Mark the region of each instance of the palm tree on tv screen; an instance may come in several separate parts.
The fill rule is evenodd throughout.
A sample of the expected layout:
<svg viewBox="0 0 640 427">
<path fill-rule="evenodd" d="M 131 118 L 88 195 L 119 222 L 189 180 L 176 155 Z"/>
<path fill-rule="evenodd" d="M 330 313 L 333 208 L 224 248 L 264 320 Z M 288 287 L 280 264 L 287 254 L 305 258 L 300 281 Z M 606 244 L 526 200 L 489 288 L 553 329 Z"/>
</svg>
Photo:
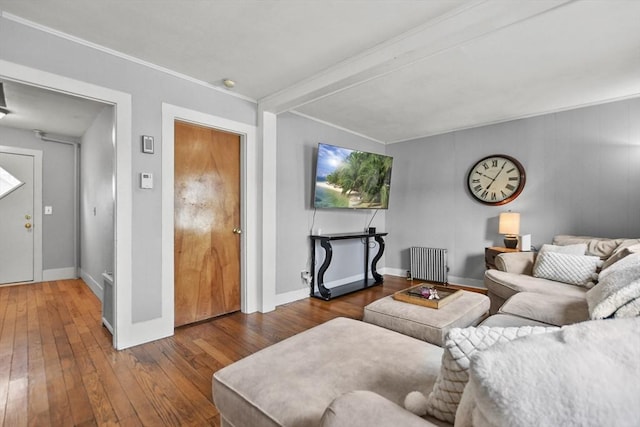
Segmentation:
<svg viewBox="0 0 640 427">
<path fill-rule="evenodd" d="M 390 181 L 392 158 L 371 153 L 359 152 L 356 151 L 349 154 L 342 165 L 333 172 L 327 176 L 327 182 L 333 185 L 341 187 L 343 194 L 350 194 L 355 191 L 360 194 L 362 202 L 372 204 L 380 204 L 384 206 L 388 204 Z"/>
</svg>

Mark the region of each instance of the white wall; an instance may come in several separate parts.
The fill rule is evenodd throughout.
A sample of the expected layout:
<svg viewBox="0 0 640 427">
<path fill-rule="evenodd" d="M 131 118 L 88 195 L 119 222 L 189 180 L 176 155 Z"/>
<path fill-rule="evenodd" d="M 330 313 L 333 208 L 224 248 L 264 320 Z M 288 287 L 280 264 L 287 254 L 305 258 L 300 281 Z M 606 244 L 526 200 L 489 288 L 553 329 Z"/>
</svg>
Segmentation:
<svg viewBox="0 0 640 427">
<path fill-rule="evenodd" d="M 136 184 L 138 175 L 141 171 L 154 173 L 156 184 L 154 190 L 142 190 L 134 186 L 132 197 L 132 236 L 120 236 L 132 240 L 132 279 L 131 290 L 132 306 L 131 313 L 133 324 L 160 318 L 162 314 L 161 265 L 161 168 L 162 146 L 156 142 L 156 155 L 141 154 L 139 142 L 141 135 L 153 135 L 157 142 L 161 140 L 163 102 L 252 125 L 256 125 L 256 104 L 228 95 L 220 91 L 78 43 L 74 41 L 41 31 L 3 17 L 0 20 L 0 59 L 110 89 L 131 94 L 132 104 L 132 173 L 132 181 Z"/>
<path fill-rule="evenodd" d="M 99 298 L 102 298 L 102 272 L 114 272 L 114 210 L 115 206 L 114 171 L 114 159 L 115 155 L 113 138 L 114 116 L 114 108 L 106 105 L 82 137 L 80 169 L 80 264 L 81 276 Z"/>
<path fill-rule="evenodd" d="M 290 113 L 278 115 L 277 132 L 277 187 L 275 194 L 277 201 L 277 250 L 276 291 L 280 303 L 299 296 L 308 295 L 308 289 L 301 280 L 300 271 L 310 268 L 310 247 L 309 234 L 313 224 L 313 230 L 322 229 L 322 233 L 359 232 L 369 223 L 375 210 L 354 210 L 318 209 L 315 214 L 311 204 L 313 191 L 317 147 L 319 142 L 371 152 L 385 153 L 385 145 L 360 136 Z M 363 264 L 364 250 L 363 245 L 358 240 L 334 243 L 334 257 L 330 267 L 325 276 L 325 281 L 330 282 L 363 274 Z M 385 211 L 378 211 L 371 225 L 377 227 L 380 232 L 384 229 Z M 379 268 L 384 267 L 385 262 L 383 257 L 378 264 Z M 325 252 L 320 248 L 316 253 L 321 256 Z M 378 251 L 374 248 L 371 257 Z M 319 256 L 318 263 L 324 259 Z M 290 298 L 283 294 L 290 294 Z"/>
<path fill-rule="evenodd" d="M 510 210 L 521 213 L 521 232 L 532 234 L 532 243 L 537 246 L 550 242 L 555 234 L 574 234 L 610 237 L 640 237 L 640 143 L 640 98 L 461 131 L 387 146 L 387 154 L 395 157 L 390 209 L 387 215 L 388 246 L 386 266 L 404 271 L 409 268 L 408 248 L 412 245 L 449 248 L 450 281 L 477 285 L 481 283 L 484 271 L 484 246 L 503 246 L 502 236 L 497 233 L 497 218 L 500 212 Z M 467 173 L 474 162 L 490 154 L 508 154 L 519 160 L 526 169 L 526 185 L 520 196 L 509 204 L 496 207 L 486 206 L 473 200 L 465 189 Z"/>
<path fill-rule="evenodd" d="M 39 150 L 43 152 L 43 185 L 42 206 L 53 206 L 53 215 L 42 215 L 43 221 L 43 269 L 47 278 L 47 271 L 74 271 L 75 265 L 73 243 L 74 217 L 73 213 L 74 171 L 74 158 L 73 147 L 69 145 L 42 141 L 31 131 L 4 127 L 0 127 L 0 145 Z"/>
</svg>

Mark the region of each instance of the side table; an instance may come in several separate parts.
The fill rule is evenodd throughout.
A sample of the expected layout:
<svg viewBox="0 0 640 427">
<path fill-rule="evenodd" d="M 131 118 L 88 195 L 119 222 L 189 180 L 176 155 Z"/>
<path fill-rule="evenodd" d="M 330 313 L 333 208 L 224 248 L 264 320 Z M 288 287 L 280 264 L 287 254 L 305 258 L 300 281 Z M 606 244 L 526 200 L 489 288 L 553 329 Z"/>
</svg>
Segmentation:
<svg viewBox="0 0 640 427">
<path fill-rule="evenodd" d="M 520 252 L 520 250 L 516 248 L 496 247 L 485 247 L 485 263 L 486 269 L 496 269 L 495 263 L 495 259 L 499 254 L 504 253 L 516 252 Z"/>
</svg>

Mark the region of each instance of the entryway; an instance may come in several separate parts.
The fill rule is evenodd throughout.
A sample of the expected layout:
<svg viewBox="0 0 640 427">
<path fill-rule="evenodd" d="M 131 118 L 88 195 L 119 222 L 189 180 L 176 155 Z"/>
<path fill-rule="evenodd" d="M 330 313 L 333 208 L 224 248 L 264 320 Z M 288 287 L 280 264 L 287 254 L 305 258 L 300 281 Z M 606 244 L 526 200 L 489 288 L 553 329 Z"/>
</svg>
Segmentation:
<svg viewBox="0 0 640 427">
<path fill-rule="evenodd" d="M 241 304 L 241 136 L 236 134 L 176 120 L 174 126 L 174 228 L 175 326 L 185 325 L 240 310 Z"/>
</svg>

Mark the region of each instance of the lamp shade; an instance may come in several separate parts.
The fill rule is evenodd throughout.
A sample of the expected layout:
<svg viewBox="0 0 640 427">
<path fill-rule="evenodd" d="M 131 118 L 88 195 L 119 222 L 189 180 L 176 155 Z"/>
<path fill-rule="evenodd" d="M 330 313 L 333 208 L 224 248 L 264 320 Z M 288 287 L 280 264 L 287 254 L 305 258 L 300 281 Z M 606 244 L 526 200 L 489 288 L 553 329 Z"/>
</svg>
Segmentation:
<svg viewBox="0 0 640 427">
<path fill-rule="evenodd" d="M 500 213 L 499 220 L 499 234 L 510 235 L 518 235 L 520 231 L 520 214 L 512 212 L 504 212 Z"/>
</svg>

